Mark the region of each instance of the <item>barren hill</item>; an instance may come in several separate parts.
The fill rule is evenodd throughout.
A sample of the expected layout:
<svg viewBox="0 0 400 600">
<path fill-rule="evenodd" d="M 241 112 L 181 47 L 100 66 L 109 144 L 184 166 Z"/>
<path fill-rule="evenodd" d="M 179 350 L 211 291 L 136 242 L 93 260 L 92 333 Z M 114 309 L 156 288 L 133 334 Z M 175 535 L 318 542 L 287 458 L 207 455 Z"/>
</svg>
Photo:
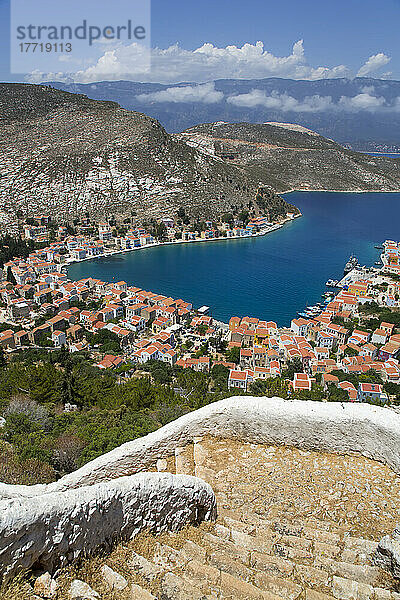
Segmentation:
<svg viewBox="0 0 400 600">
<path fill-rule="evenodd" d="M 307 129 L 297 125 L 282 123 L 268 123 L 262 124 L 217 122 L 193 127 L 176 136 L 195 148 L 201 149 L 204 153 L 222 157 L 232 164 L 245 167 L 248 173 L 266 183 L 279 193 L 289 189 L 369 191 L 400 191 L 400 160 L 389 158 L 378 158 L 346 149 L 335 142 Z"/>
<path fill-rule="evenodd" d="M 5 223 L 15 221 L 15 210 L 22 209 L 26 215 L 44 211 L 68 220 L 85 212 L 99 218 L 107 214 L 130 214 L 134 210 L 141 216 L 159 216 L 174 213 L 182 204 L 188 213 L 201 216 L 207 216 L 247 204 L 255 198 L 262 182 L 244 169 L 198 151 L 181 140 L 168 135 L 159 122 L 143 114 L 122 109 L 117 103 L 91 100 L 85 96 L 61 91 L 50 87 L 21 84 L 1 84 L 0 89 L 0 140 L 3 151 L 0 156 L 0 173 L 1 220 Z M 273 193 L 267 193 L 268 202 L 275 213 L 284 215 L 289 205 Z"/>
<path fill-rule="evenodd" d="M 224 121 L 231 123 L 247 122 L 256 123 L 279 121 L 299 124 L 330 138 L 354 150 L 377 152 L 400 152 L 400 113 L 397 109 L 397 100 L 400 96 L 400 81 L 365 77 L 324 79 L 316 80 L 297 80 L 273 77 L 259 79 L 218 79 L 208 83 L 209 88 L 216 91 L 220 99 L 214 98 L 215 102 L 202 102 L 200 89 L 198 99 L 182 95 L 181 88 L 196 89 L 196 82 L 185 82 L 174 85 L 166 84 L 125 81 L 103 81 L 85 84 L 77 83 L 50 82 L 57 88 L 77 93 L 82 93 L 94 99 L 115 101 L 125 108 L 144 112 L 161 121 L 168 132 L 177 133 L 201 123 Z M 373 111 L 358 107 L 358 101 L 365 99 L 377 104 L 382 103 L 381 108 Z"/>
<path fill-rule="evenodd" d="M 8 227 L 16 223 L 15 212 L 21 208 L 25 216 L 45 212 L 65 221 L 86 213 L 97 219 L 112 215 L 130 216 L 133 211 L 140 217 L 157 217 L 175 214 L 182 205 L 188 214 L 203 218 L 250 206 L 254 215 L 261 210 L 272 218 L 282 217 L 294 209 L 276 194 L 289 189 L 371 191 L 400 191 L 400 160 L 377 158 L 347 150 L 333 141 L 298 125 L 283 123 L 252 124 L 248 123 L 215 123 L 199 125 L 176 135 L 169 135 L 158 121 L 141 113 L 126 110 L 113 102 L 93 100 L 83 95 L 66 92 L 49 87 L 24 84 L 0 84 L 0 140 L 3 151 L 0 156 L 0 221 Z"/>
</svg>

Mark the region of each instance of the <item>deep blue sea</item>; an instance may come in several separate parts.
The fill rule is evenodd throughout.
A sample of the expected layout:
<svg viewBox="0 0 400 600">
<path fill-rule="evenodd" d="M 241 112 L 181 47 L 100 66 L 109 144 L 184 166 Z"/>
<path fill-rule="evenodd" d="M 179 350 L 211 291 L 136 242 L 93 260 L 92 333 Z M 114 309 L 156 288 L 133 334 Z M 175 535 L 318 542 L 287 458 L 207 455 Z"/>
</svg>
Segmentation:
<svg viewBox="0 0 400 600">
<path fill-rule="evenodd" d="M 313 192 L 293 192 L 284 196 L 287 200 L 299 207 L 304 216 L 286 225 L 281 229 L 262 237 L 201 243 L 171 245 L 145 249 L 108 258 L 74 264 L 69 269 L 69 276 L 73 279 L 91 276 L 107 281 L 122 280 L 144 289 L 189 301 L 197 308 L 203 305 L 210 306 L 213 317 L 226 321 L 232 316 L 255 316 L 262 319 L 275 320 L 280 326 L 288 325 L 293 317 L 307 305 L 320 301 L 328 278 L 342 278 L 344 266 L 351 253 L 355 254 L 362 264 L 373 265 L 381 253 L 373 247 L 386 239 L 400 240 L 400 193 L 373 193 L 365 194 Z"/>
</svg>

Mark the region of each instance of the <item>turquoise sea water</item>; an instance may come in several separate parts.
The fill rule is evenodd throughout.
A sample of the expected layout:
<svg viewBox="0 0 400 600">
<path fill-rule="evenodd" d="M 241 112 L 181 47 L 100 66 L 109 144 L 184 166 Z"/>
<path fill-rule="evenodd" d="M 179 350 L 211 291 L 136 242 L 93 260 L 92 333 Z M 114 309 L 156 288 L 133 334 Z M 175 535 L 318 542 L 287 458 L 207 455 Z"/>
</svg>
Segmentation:
<svg viewBox="0 0 400 600">
<path fill-rule="evenodd" d="M 342 277 L 344 264 L 353 252 L 362 264 L 373 265 L 380 253 L 373 247 L 386 239 L 400 240 L 400 193 L 373 193 L 367 194 L 312 192 L 293 192 L 284 197 L 301 209 L 303 216 L 271 234 L 261 237 L 201 243 L 171 245 L 145 249 L 108 258 L 74 264 L 69 269 L 69 276 L 73 279 L 91 276 L 107 281 L 122 280 L 148 290 L 191 301 L 196 308 L 205 305 L 210 306 L 213 317 L 226 321 L 232 316 L 252 316 L 275 321 L 281 326 L 288 325 L 293 317 L 307 305 L 320 301 L 327 279 Z"/>
</svg>

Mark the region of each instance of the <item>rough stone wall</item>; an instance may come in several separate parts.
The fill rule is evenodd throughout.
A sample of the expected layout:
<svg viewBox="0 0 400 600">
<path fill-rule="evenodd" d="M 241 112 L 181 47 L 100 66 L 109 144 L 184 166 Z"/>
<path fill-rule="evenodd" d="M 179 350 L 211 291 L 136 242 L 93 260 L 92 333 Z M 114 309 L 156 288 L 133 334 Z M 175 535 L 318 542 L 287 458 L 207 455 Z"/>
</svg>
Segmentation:
<svg viewBox="0 0 400 600">
<path fill-rule="evenodd" d="M 211 487 L 200 479 L 188 476 L 144 472 L 160 458 L 173 455 L 176 449 L 192 442 L 195 438 L 207 435 L 256 443 L 292 446 L 302 449 L 347 454 L 359 454 L 382 462 L 400 474 L 400 416 L 390 409 L 350 403 L 322 403 L 303 401 L 287 401 L 277 398 L 234 397 L 210 405 L 188 414 L 145 437 L 125 444 L 89 463 L 80 469 L 49 485 L 27 486 L 0 485 L 0 577 L 11 578 L 18 570 L 38 566 L 51 571 L 56 567 L 121 537 L 130 538 L 147 527 L 153 531 L 176 530 L 188 523 L 213 518 L 216 512 L 216 501 Z"/>
<path fill-rule="evenodd" d="M 50 572 L 83 554 L 87 555 L 99 547 L 108 547 L 117 539 L 130 539 L 142 530 L 161 531 L 176 531 L 188 524 L 214 519 L 216 515 L 216 501 L 211 486 L 199 479 L 191 476 L 154 473 L 146 473 L 68 491 L 48 493 L 45 498 L 35 497 L 9 499 L 0 501 L 0 578 L 7 579 L 17 574 L 19 570 L 40 567 Z"/>
</svg>

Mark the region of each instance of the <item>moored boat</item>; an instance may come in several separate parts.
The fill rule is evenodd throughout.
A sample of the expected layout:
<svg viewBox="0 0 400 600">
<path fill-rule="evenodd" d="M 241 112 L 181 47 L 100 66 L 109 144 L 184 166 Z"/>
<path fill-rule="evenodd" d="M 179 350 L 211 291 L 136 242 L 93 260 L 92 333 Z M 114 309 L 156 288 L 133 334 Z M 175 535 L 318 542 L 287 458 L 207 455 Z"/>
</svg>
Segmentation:
<svg viewBox="0 0 400 600">
<path fill-rule="evenodd" d="M 350 272 L 354 269 L 360 266 L 358 259 L 353 255 L 351 255 L 348 261 L 345 266 L 344 271 L 344 275 L 348 274 Z"/>
</svg>

